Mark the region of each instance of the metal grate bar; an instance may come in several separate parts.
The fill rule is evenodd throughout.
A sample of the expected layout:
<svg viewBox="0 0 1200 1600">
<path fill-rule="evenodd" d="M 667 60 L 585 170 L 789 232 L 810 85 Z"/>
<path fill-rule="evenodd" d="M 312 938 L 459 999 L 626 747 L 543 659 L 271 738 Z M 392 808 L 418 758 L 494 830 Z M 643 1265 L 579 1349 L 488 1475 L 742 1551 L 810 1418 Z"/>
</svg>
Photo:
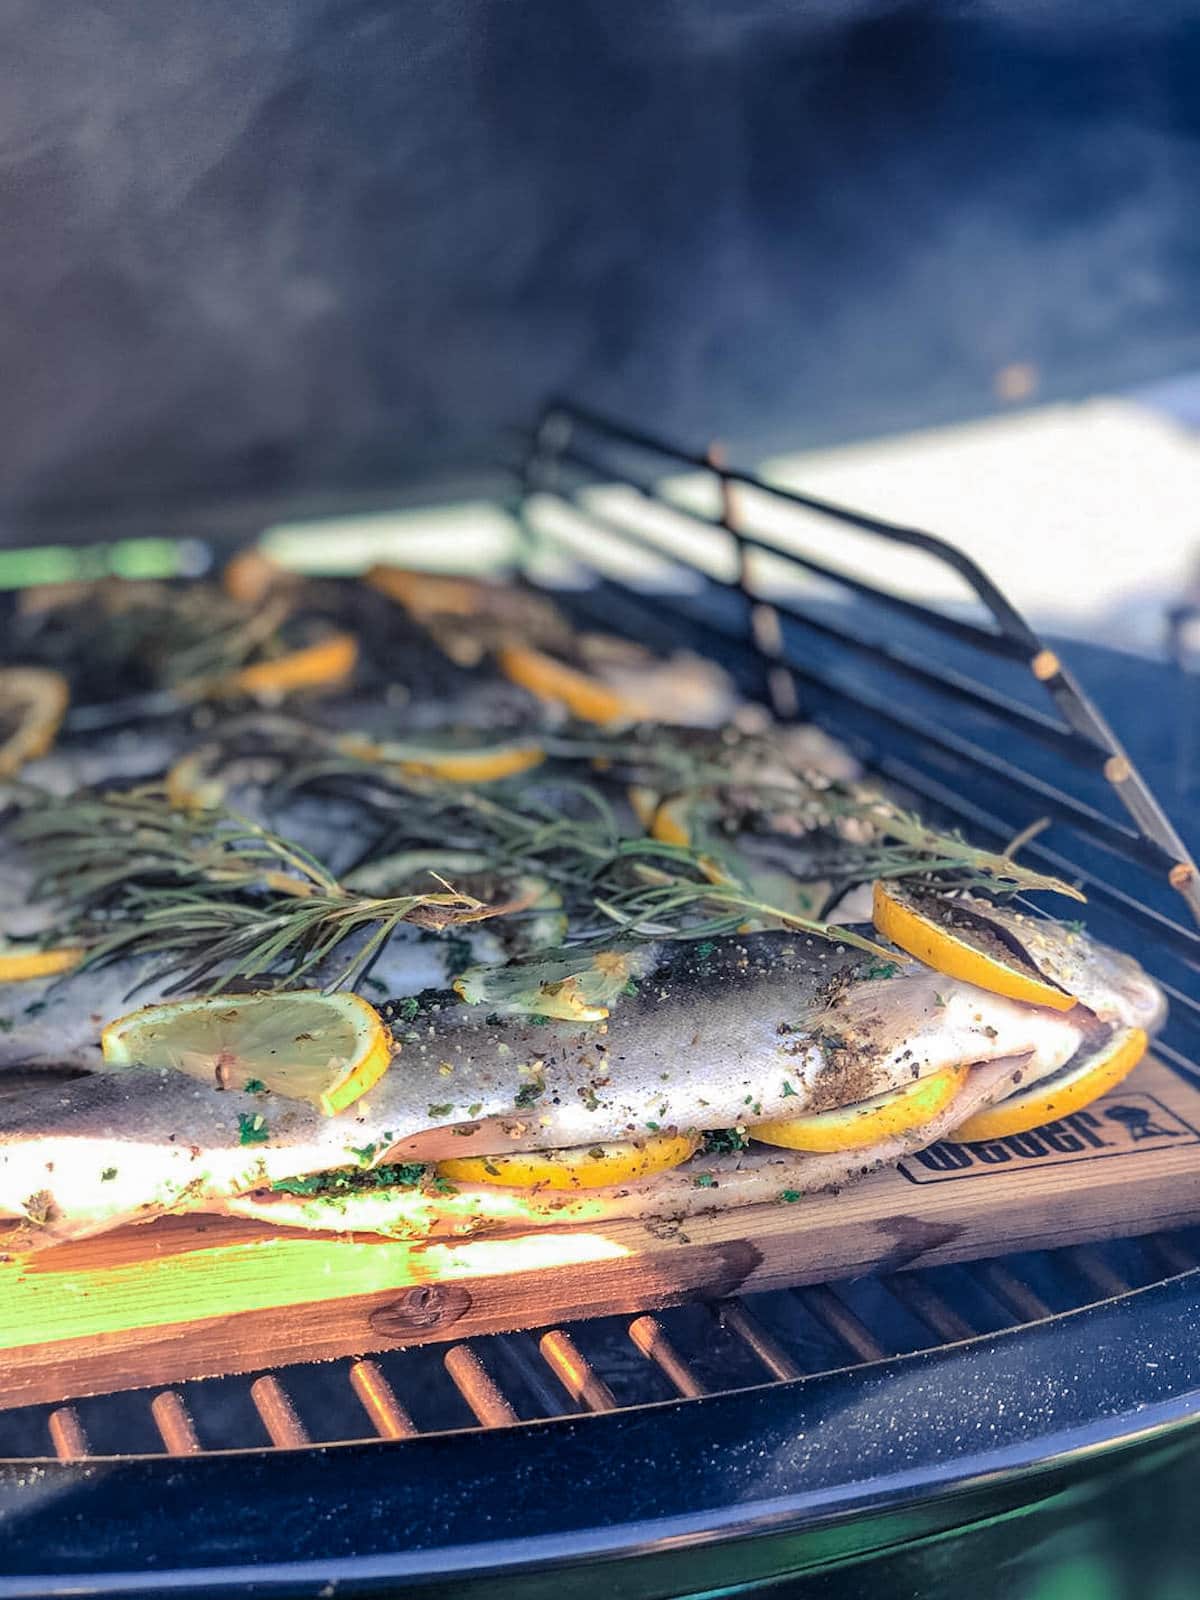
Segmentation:
<svg viewBox="0 0 1200 1600">
<path fill-rule="evenodd" d="M 1200 938 L 1195 929 L 1181 924 L 1100 879 L 1068 858 L 1034 840 L 1024 846 L 1024 856 L 1035 859 L 1044 869 L 1069 880 L 1079 880 L 1093 899 L 1102 900 L 1161 939 L 1181 959 L 1195 967 L 1200 959 Z M 881 772 L 926 799 L 945 807 L 994 839 L 1007 842 L 1012 836 L 1012 826 L 944 785 L 897 759 L 883 755 L 876 764 Z"/>
<path fill-rule="evenodd" d="M 74 1407 L 63 1407 L 52 1411 L 48 1419 L 48 1430 L 55 1455 L 62 1461 L 77 1461 L 89 1456 L 89 1444 L 84 1427 Z"/>
<path fill-rule="evenodd" d="M 405 1409 L 398 1400 L 389 1382 L 376 1362 L 362 1359 L 351 1366 L 349 1377 L 351 1386 L 380 1438 L 393 1439 L 416 1436 L 418 1430 Z"/>
<path fill-rule="evenodd" d="M 1151 1253 L 1168 1273 L 1175 1274 L 1195 1270 L 1200 1263 L 1194 1251 L 1189 1248 L 1176 1236 L 1169 1234 L 1149 1235 L 1144 1241 Z"/>
<path fill-rule="evenodd" d="M 939 611 L 900 595 L 879 589 L 856 576 L 804 552 L 789 548 L 785 553 L 787 559 L 811 573 L 835 583 L 898 614 L 995 655 L 1017 660 L 1028 660 L 1023 644 L 1016 640 Z M 632 488 L 643 497 L 712 532 L 735 531 L 729 518 L 715 519 L 660 492 L 653 483 L 629 473 L 622 474 L 622 486 Z M 548 491 L 573 502 L 583 515 L 612 524 L 614 533 L 630 532 L 638 542 L 671 560 L 678 560 L 674 553 L 643 535 L 579 502 L 581 491 L 553 483 Z M 592 483 L 601 483 L 611 475 L 611 467 L 587 451 L 571 444 L 555 456 L 555 464 L 574 465 L 588 472 Z M 781 554 L 780 547 L 737 526 L 735 535 L 743 548 L 776 557 Z M 723 476 L 721 483 L 727 491 L 731 481 Z"/>
<path fill-rule="evenodd" d="M 1061 1255 L 1098 1294 L 1105 1298 L 1117 1297 L 1128 1292 L 1131 1287 L 1130 1283 L 1108 1263 L 1092 1245 L 1079 1245 L 1062 1250 Z"/>
<path fill-rule="evenodd" d="M 456 1387 L 480 1423 L 486 1427 L 501 1427 L 516 1423 L 519 1419 L 516 1412 L 484 1367 L 473 1349 L 467 1345 L 457 1345 L 447 1351 L 444 1357 L 444 1365 Z"/>
<path fill-rule="evenodd" d="M 943 1342 L 956 1342 L 973 1337 L 976 1331 L 945 1297 L 915 1273 L 901 1273 L 883 1277 L 882 1281 L 898 1301 Z"/>
<path fill-rule="evenodd" d="M 803 1377 L 803 1370 L 787 1353 L 778 1342 L 763 1326 L 756 1316 L 739 1300 L 727 1300 L 715 1304 L 711 1308 L 720 1325 L 736 1334 L 753 1352 L 758 1359 L 775 1378 L 787 1381 Z"/>
<path fill-rule="evenodd" d="M 268 1374 L 257 1379 L 251 1386 L 250 1392 L 253 1403 L 273 1445 L 279 1448 L 300 1448 L 311 1442 L 308 1432 L 301 1421 L 289 1396 L 276 1376 Z"/>
<path fill-rule="evenodd" d="M 810 1285 L 800 1287 L 793 1291 L 811 1317 L 823 1328 L 831 1334 L 860 1361 L 865 1363 L 884 1359 L 887 1352 L 863 1322 L 828 1285 Z"/>
<path fill-rule="evenodd" d="M 1123 858 L 1154 871 L 1168 871 L 1175 858 L 1159 844 L 1055 786 L 966 738 L 896 703 L 886 704 L 859 688 L 852 692 L 808 667 L 792 667 L 796 677 L 842 700 L 985 774 L 1078 827 L 1089 839 Z"/>
<path fill-rule="evenodd" d="M 784 502 L 881 536 L 891 542 L 926 551 L 959 572 L 1006 632 L 1031 646 L 1030 655 L 1039 648 L 1039 641 L 1002 593 L 968 555 L 936 536 L 897 524 L 798 491 L 767 484 L 750 473 L 715 464 L 709 457 L 679 449 L 641 430 L 616 423 L 589 408 L 561 400 L 553 400 L 537 432 L 536 445 L 553 459 L 566 448 L 573 424 L 581 424 L 610 439 L 645 450 L 650 453 L 770 495 Z"/>
<path fill-rule="evenodd" d="M 739 588 L 753 601 L 746 579 L 745 552 L 751 538 L 781 563 L 795 562 L 790 550 L 732 523 L 730 485 L 742 485 L 781 504 L 794 506 L 877 535 L 890 542 L 925 551 L 961 576 L 992 616 L 999 635 L 1010 641 L 1067 723 L 1063 752 L 1078 763 L 1085 751 L 1088 766 L 1098 757 L 1104 778 L 1141 833 L 1170 856 L 1169 885 L 1185 899 L 1194 918 L 1200 922 L 1200 874 L 1179 837 L 1106 722 L 1053 652 L 1046 648 L 997 587 L 967 555 L 940 538 L 798 492 L 777 487 L 726 465 L 717 457 L 679 450 L 647 433 L 618 424 L 585 408 L 556 400 L 544 415 L 525 463 L 524 482 L 529 486 L 552 472 L 566 450 L 579 452 L 578 433 L 584 430 L 601 449 L 616 453 L 611 467 L 591 457 L 588 470 L 612 483 L 628 483 L 629 474 L 622 458 L 632 450 L 650 453 L 664 463 L 712 475 L 722 494 L 722 524 L 736 541 L 741 563 Z M 1008 716 L 1014 709 L 1026 732 L 1043 739 L 1055 722 L 1006 700 L 952 668 L 935 666 L 931 658 L 898 654 L 882 641 L 868 642 L 797 610 L 801 624 L 821 629 L 845 648 L 868 657 L 884 670 L 927 673 L 931 688 L 967 700 L 979 711 Z M 658 554 L 706 577 L 703 568 L 680 551 L 658 550 Z M 634 488 L 677 513 L 681 509 L 660 491 L 635 482 Z M 753 644 L 753 637 L 743 624 L 741 641 Z M 874 594 L 885 603 L 889 591 L 881 587 Z M 712 625 L 725 634 L 730 631 L 714 618 Z M 795 669 L 794 653 L 784 658 Z"/>
<path fill-rule="evenodd" d="M 168 1454 L 176 1456 L 195 1454 L 201 1449 L 193 1420 L 180 1395 L 174 1391 L 163 1391 L 154 1397 L 150 1407 L 153 1420 Z"/>
<path fill-rule="evenodd" d="M 1033 1322 L 1051 1316 L 1052 1310 L 1039 1295 L 1002 1262 L 991 1260 L 975 1263 L 972 1268 L 973 1275 L 994 1298 L 1020 1322 Z"/>
<path fill-rule="evenodd" d="M 704 568 L 685 563 L 680 556 L 650 538 L 580 502 L 579 495 L 560 488 L 559 496 L 569 501 L 581 518 L 639 549 L 680 566 L 712 586 L 745 594 L 748 599 L 769 605 L 773 611 L 832 640 L 851 651 L 883 663 L 887 668 L 935 691 L 948 694 L 1036 737 L 1077 765 L 1101 772 L 1110 749 L 1056 718 L 1040 712 L 964 674 L 945 667 L 935 671 L 904 648 L 846 630 L 787 599 L 762 595 L 748 586 L 717 577 Z M 796 560 L 795 554 L 738 532 L 737 539 L 785 560 Z M 879 600 L 886 592 L 860 582 L 857 590 Z M 692 517 L 713 532 L 721 531 L 723 525 L 701 516 Z M 685 516 L 690 513 L 668 501 L 658 502 Z M 795 665 L 789 657 L 784 657 L 790 667 Z"/>
<path fill-rule="evenodd" d="M 639 1351 L 655 1364 L 681 1395 L 690 1398 L 698 1397 L 709 1391 L 670 1341 L 657 1319 L 648 1315 L 636 1318 L 629 1326 L 629 1336 Z"/>
<path fill-rule="evenodd" d="M 617 1410 L 617 1402 L 610 1388 L 581 1353 L 569 1333 L 556 1328 L 544 1334 L 539 1342 L 539 1349 L 551 1370 L 572 1399 L 595 1412 Z"/>
</svg>

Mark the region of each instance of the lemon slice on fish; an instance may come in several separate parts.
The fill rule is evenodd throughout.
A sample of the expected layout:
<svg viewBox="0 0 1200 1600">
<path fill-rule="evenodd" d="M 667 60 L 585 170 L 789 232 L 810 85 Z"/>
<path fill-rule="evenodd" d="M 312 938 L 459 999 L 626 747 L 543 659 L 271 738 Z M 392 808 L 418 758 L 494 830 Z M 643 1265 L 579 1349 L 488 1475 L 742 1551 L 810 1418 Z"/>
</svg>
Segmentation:
<svg viewBox="0 0 1200 1600">
<path fill-rule="evenodd" d="M 110 1066 L 144 1066 L 180 1070 L 208 1084 L 236 1090 L 260 1087 L 290 1099 L 307 1101 L 329 1117 L 351 1105 L 379 1081 L 391 1061 L 392 1043 L 389 1031 L 373 1007 L 356 994 L 297 991 L 186 1000 L 146 1007 L 107 1024 L 101 1040 L 103 1057 Z"/>
<path fill-rule="evenodd" d="M 500 670 L 511 681 L 544 701 L 559 703 L 580 720 L 601 724 L 635 721 L 642 715 L 641 708 L 600 680 L 530 646 L 509 644 L 498 651 L 497 662 Z"/>
<path fill-rule="evenodd" d="M 630 1183 L 677 1166 L 689 1159 L 700 1145 L 698 1134 L 662 1134 L 636 1141 L 623 1141 L 553 1150 L 453 1158 L 438 1163 L 438 1175 L 457 1183 L 477 1183 L 507 1187 L 563 1190 L 592 1189 Z"/>
<path fill-rule="evenodd" d="M 335 685 L 350 675 L 357 664 L 359 648 L 357 639 L 350 633 L 338 632 L 305 647 L 291 650 L 277 657 L 246 666 L 221 680 L 215 692 L 268 698 L 302 689 Z"/>
<path fill-rule="evenodd" d="M 937 909 L 952 917 L 954 902 L 930 897 L 927 903 L 895 884 L 878 881 L 874 884 L 873 919 L 877 931 L 911 956 L 938 971 L 993 993 L 1027 1003 L 1066 1012 L 1076 1004 L 1076 998 L 1023 967 L 1018 956 L 1008 951 L 999 938 L 969 926 L 957 926 L 937 919 Z"/>
<path fill-rule="evenodd" d="M 530 770 L 545 761 L 545 749 L 527 739 L 478 745 L 428 744 L 372 741 L 359 735 L 347 735 L 338 740 L 338 749 L 354 758 L 396 767 L 411 775 L 435 777 L 450 782 L 474 783 L 494 781 Z"/>
<path fill-rule="evenodd" d="M 81 948 L 67 947 L 40 949 L 0 944 L 0 982 L 21 982 L 56 976 L 75 968 L 85 953 Z"/>
<path fill-rule="evenodd" d="M 277 561 L 261 549 L 251 547 L 238 552 L 227 561 L 221 573 L 221 584 L 226 594 L 237 602 L 252 605 L 260 604 L 279 582 L 291 576 Z"/>
<path fill-rule="evenodd" d="M 364 578 L 368 585 L 398 603 L 414 617 L 455 616 L 465 617 L 474 616 L 485 611 L 490 587 L 477 580 L 438 573 L 414 571 L 385 564 L 377 564 L 369 569 Z"/>
<path fill-rule="evenodd" d="M 1087 1055 L 1081 1062 L 1068 1062 L 1062 1069 L 1032 1085 L 1027 1091 L 1010 1096 L 978 1112 L 953 1131 L 953 1140 L 975 1142 L 1028 1131 L 1083 1109 L 1117 1085 L 1138 1065 L 1148 1049 L 1148 1035 L 1140 1028 L 1118 1029 L 1100 1052 Z"/>
<path fill-rule="evenodd" d="M 0 668 L 0 778 L 9 777 L 27 762 L 41 757 L 52 747 L 69 701 L 68 682 L 58 673 L 47 669 L 28 667 Z"/>
<path fill-rule="evenodd" d="M 749 1125 L 747 1132 L 751 1138 L 772 1145 L 812 1152 L 835 1152 L 867 1147 L 926 1123 L 941 1112 L 961 1089 L 970 1068 L 966 1065 L 953 1065 L 892 1091 L 847 1106 L 813 1114 Z"/>
</svg>

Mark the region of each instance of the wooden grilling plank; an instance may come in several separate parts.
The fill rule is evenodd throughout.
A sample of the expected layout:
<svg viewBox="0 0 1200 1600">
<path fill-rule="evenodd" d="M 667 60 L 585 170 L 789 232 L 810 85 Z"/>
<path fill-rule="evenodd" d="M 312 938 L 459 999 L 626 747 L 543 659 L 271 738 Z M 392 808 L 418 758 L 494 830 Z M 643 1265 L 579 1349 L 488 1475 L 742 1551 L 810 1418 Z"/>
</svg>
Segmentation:
<svg viewBox="0 0 1200 1600">
<path fill-rule="evenodd" d="M 840 1193 L 687 1220 L 679 1227 L 625 1222 L 449 1242 L 416 1243 L 311 1235 L 221 1218 L 175 1217 L 0 1264 L 0 1407 L 59 1401 L 92 1393 L 383 1350 L 612 1313 L 637 1313 L 687 1301 L 964 1260 L 1150 1232 L 1200 1222 L 1200 1090 L 1152 1061 L 1072 1126 L 979 1147 L 938 1147 L 925 1162 L 911 1159 Z"/>
</svg>

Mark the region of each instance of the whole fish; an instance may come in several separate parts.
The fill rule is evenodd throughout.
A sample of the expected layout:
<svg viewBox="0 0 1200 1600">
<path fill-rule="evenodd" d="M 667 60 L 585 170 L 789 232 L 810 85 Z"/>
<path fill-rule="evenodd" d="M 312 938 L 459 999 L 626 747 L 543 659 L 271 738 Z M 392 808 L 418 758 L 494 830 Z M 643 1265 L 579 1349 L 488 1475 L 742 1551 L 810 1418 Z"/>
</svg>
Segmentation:
<svg viewBox="0 0 1200 1600">
<path fill-rule="evenodd" d="M 1160 991 L 1128 958 L 1102 952 L 1114 981 L 1095 981 L 1089 1002 L 1061 1011 L 1010 1000 L 900 957 L 883 976 L 874 958 L 787 933 L 646 946 L 627 955 L 630 988 L 602 1026 L 507 1016 L 436 992 L 401 1010 L 393 1066 L 367 1095 L 336 1118 L 276 1095 L 217 1087 L 180 1071 L 132 1068 L 81 1078 L 31 1095 L 0 1118 L 0 1215 L 14 1219 L 7 1247 L 21 1250 L 173 1211 L 239 1208 L 310 1226 L 330 1226 L 330 1207 L 309 1219 L 271 1186 L 322 1173 L 571 1148 L 731 1129 L 752 1140 L 755 1125 L 866 1103 L 951 1067 L 969 1068 L 958 1088 L 958 1120 L 1018 1087 L 1022 1090 L 1105 1047 L 1116 1029 L 1154 1031 L 1164 1016 Z M 390 1226 L 413 1226 L 414 1206 L 427 1227 L 486 1222 L 503 1203 L 489 1199 L 467 1215 L 466 1202 L 436 1189 L 415 1202 L 398 1189 Z M 713 1178 L 731 1194 L 762 1198 L 762 1183 L 732 1173 L 771 1168 L 770 1184 L 801 1157 L 770 1155 L 723 1164 Z M 667 1204 L 646 1196 L 682 1193 L 683 1178 L 661 1174 L 592 1199 L 627 1208 Z M 849 1175 L 912 1147 L 914 1131 L 816 1170 Z M 540 1219 L 558 1203 L 543 1196 L 533 1208 Z"/>
</svg>

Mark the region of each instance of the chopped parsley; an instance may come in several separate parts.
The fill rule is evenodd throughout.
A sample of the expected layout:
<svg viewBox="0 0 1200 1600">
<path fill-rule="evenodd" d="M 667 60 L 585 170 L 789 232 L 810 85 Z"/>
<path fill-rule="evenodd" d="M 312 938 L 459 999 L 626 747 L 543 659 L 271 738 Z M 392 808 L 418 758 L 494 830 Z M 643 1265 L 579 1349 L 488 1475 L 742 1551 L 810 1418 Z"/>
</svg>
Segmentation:
<svg viewBox="0 0 1200 1600">
<path fill-rule="evenodd" d="M 792 1189 L 783 1189 L 779 1195 L 779 1201 L 786 1203 L 795 1203 L 803 1198 L 802 1192 Z"/>
<path fill-rule="evenodd" d="M 243 1087 L 245 1092 L 255 1094 L 267 1092 L 265 1084 L 262 1080 L 255 1078 L 251 1078 L 246 1081 Z"/>
<path fill-rule="evenodd" d="M 115 1167 L 108 1167 L 101 1172 L 101 1181 L 106 1182 L 114 1180 L 118 1175 L 118 1169 Z"/>
<path fill-rule="evenodd" d="M 717 1186 L 717 1181 L 715 1175 L 710 1172 L 702 1172 L 695 1175 L 693 1179 L 694 1185 L 701 1188 L 712 1188 Z"/>
<path fill-rule="evenodd" d="M 347 1147 L 349 1153 L 354 1156 L 358 1163 L 364 1167 L 369 1167 L 375 1156 L 379 1147 L 377 1144 L 372 1143 L 359 1147 Z"/>
<path fill-rule="evenodd" d="M 420 1014 L 420 1001 L 414 996 L 407 996 L 399 1000 L 396 1004 L 396 1013 L 400 1020 L 407 1022 L 413 1021 Z"/>
<path fill-rule="evenodd" d="M 890 961 L 875 963 L 865 969 L 862 975 L 863 979 L 888 979 L 897 975 L 900 970 L 899 964 Z"/>
<path fill-rule="evenodd" d="M 284 1178 L 271 1184 L 272 1191 L 308 1198 L 332 1197 L 348 1193 L 369 1192 L 387 1188 L 428 1189 L 434 1193 L 445 1194 L 456 1192 L 455 1187 L 439 1175 L 434 1167 L 420 1161 L 382 1165 L 370 1170 L 343 1168 L 302 1177 Z"/>
<path fill-rule="evenodd" d="M 265 1143 L 269 1140 L 269 1130 L 264 1118 L 258 1113 L 252 1114 L 238 1113 L 239 1145 L 246 1146 Z"/>
<path fill-rule="evenodd" d="M 630 996 L 636 996 L 639 991 L 638 983 L 631 977 L 624 984 L 620 992 L 625 995 Z"/>
<path fill-rule="evenodd" d="M 704 960 L 711 956 L 714 952 L 716 947 L 714 942 L 710 940 L 706 940 L 697 945 L 696 952 L 697 956 L 700 960 Z"/>
<path fill-rule="evenodd" d="M 789 1080 L 784 1079 L 782 1089 L 782 1098 L 795 1097 L 797 1092 Z"/>
<path fill-rule="evenodd" d="M 518 1090 L 514 1098 L 514 1103 L 517 1107 L 526 1108 L 534 1104 L 545 1092 L 544 1082 L 536 1081 L 524 1083 Z M 433 1114 L 433 1107 L 430 1114 Z"/>
<path fill-rule="evenodd" d="M 427 1108 L 427 1112 L 430 1117 L 441 1118 L 449 1115 L 454 1109 L 452 1101 L 447 1103 L 429 1104 Z"/>
<path fill-rule="evenodd" d="M 477 1117 L 483 1108 L 483 1102 L 476 1102 L 469 1106 L 467 1109 L 469 1117 Z"/>
<path fill-rule="evenodd" d="M 705 1153 L 718 1154 L 736 1153 L 747 1148 L 750 1142 L 748 1134 L 737 1128 L 706 1130 L 703 1135 L 703 1148 Z"/>
</svg>

